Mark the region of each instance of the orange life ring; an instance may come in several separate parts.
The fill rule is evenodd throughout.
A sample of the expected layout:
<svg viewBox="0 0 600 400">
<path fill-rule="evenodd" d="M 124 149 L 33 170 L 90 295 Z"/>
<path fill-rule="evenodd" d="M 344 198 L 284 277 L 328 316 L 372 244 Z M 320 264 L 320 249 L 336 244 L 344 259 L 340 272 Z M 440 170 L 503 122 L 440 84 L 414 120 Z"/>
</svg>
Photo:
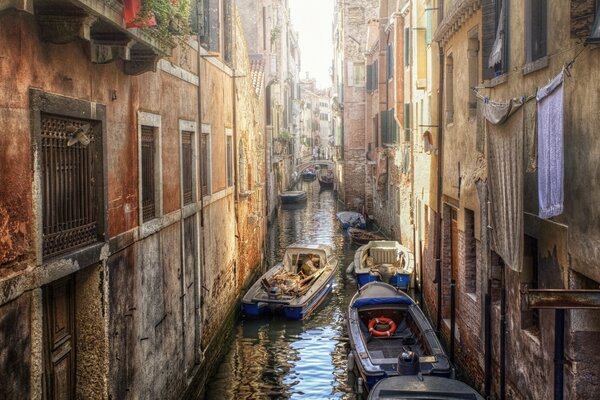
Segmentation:
<svg viewBox="0 0 600 400">
<path fill-rule="evenodd" d="M 374 318 L 369 321 L 368 327 L 369 331 L 373 336 L 382 337 L 391 336 L 395 332 L 396 328 L 396 324 L 391 318 L 383 317 Z M 375 325 L 379 323 L 383 323 L 389 325 L 389 327 L 386 331 L 382 331 L 375 329 Z"/>
</svg>

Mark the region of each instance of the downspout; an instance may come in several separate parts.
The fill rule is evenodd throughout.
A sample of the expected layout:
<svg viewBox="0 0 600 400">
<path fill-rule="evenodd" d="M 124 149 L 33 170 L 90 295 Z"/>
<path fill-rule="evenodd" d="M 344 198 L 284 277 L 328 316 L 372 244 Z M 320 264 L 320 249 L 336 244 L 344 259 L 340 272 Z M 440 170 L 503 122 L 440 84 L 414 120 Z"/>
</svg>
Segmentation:
<svg viewBox="0 0 600 400">
<path fill-rule="evenodd" d="M 501 272 L 502 276 L 501 280 L 502 284 L 501 294 L 500 317 L 500 390 L 500 400 L 505 400 L 505 387 L 506 351 L 506 268 L 503 261 L 501 264 Z"/>
<path fill-rule="evenodd" d="M 437 205 L 436 228 L 436 272 L 435 281 L 437 284 L 437 317 L 436 330 L 441 331 L 442 311 L 442 305 L 441 258 L 441 253 L 442 237 L 441 233 L 442 215 L 442 201 L 443 181 L 442 177 L 443 151 L 443 128 L 444 124 L 443 117 L 444 72 L 444 49 L 440 42 L 438 42 L 439 50 L 439 84 L 438 107 L 438 119 L 437 146 L 438 150 L 437 171 Z M 444 0 L 440 0 L 438 15 L 438 25 L 442 24 Z"/>
<path fill-rule="evenodd" d="M 203 292 L 204 288 L 206 263 L 205 258 L 204 225 L 205 227 L 203 182 L 200 181 L 199 188 L 200 218 L 200 224 L 199 235 L 200 247 L 199 268 L 196 268 L 194 273 L 196 281 L 194 296 L 195 296 L 195 304 L 200 308 L 200 312 L 195 324 L 196 335 L 195 340 L 195 347 L 200 353 L 197 360 L 198 364 L 202 361 L 203 351 L 201 348 L 201 321 L 203 320 L 204 300 Z M 197 35 L 198 46 L 197 55 L 198 82 L 197 89 L 197 100 L 198 128 L 200 139 L 202 134 L 202 86 L 201 67 L 202 63 L 201 50 L 201 30 L 199 29 Z M 199 26 L 204 24 L 204 0 L 198 1 L 197 16 Z M 206 171 L 206 179 L 209 180 L 208 171 Z M 199 175 L 202 176 L 201 170 Z"/>
</svg>

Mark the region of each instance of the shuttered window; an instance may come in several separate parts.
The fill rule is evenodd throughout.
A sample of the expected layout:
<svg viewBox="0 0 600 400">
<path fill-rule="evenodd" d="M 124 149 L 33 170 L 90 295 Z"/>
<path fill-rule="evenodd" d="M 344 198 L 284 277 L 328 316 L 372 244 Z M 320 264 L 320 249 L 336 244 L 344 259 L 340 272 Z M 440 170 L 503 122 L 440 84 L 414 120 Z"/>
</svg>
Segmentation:
<svg viewBox="0 0 600 400">
<path fill-rule="evenodd" d="M 382 143 L 384 145 L 393 145 L 397 143 L 398 139 L 398 126 L 395 119 L 394 114 L 394 109 L 390 109 L 381 113 L 381 121 Z"/>
<path fill-rule="evenodd" d="M 156 217 L 155 184 L 155 128 L 148 126 L 141 126 L 142 170 L 142 217 L 144 223 Z"/>
<path fill-rule="evenodd" d="M 509 0 L 482 0 L 482 22 L 483 26 L 482 45 L 482 76 L 484 80 L 489 80 L 507 71 L 508 63 L 508 41 L 509 35 L 508 28 Z M 503 31 L 500 41 L 501 51 L 501 62 L 497 64 L 493 67 L 489 67 L 489 61 L 499 29 L 499 25 L 502 25 Z M 504 11 L 501 10 L 504 5 Z"/>
<path fill-rule="evenodd" d="M 375 147 L 379 147 L 379 114 L 375 114 L 374 118 L 373 119 L 373 130 Z"/>
<path fill-rule="evenodd" d="M 182 131 L 182 154 L 181 158 L 183 203 L 185 205 L 192 203 L 194 199 L 193 192 L 194 171 L 192 139 L 193 133 L 189 131 Z"/>
<path fill-rule="evenodd" d="M 43 258 L 54 256 L 96 242 L 98 238 L 98 198 L 97 194 L 98 174 L 101 170 L 100 160 L 97 159 L 96 150 L 98 145 L 96 135 L 97 130 L 92 123 L 84 120 L 67 118 L 41 114 L 41 165 L 43 208 L 42 212 L 43 226 Z"/>
</svg>

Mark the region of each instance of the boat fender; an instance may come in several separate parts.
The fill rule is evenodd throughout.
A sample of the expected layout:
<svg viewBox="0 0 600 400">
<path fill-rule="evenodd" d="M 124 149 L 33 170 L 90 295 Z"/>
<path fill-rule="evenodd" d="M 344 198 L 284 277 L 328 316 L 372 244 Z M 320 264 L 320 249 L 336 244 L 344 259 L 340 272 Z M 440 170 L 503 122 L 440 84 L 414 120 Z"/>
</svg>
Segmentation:
<svg viewBox="0 0 600 400">
<path fill-rule="evenodd" d="M 354 354 L 352 351 L 348 354 L 347 365 L 347 370 L 348 372 L 352 372 L 354 370 L 354 366 L 355 362 Z"/>
<path fill-rule="evenodd" d="M 395 322 L 390 318 L 385 317 L 381 316 L 383 317 L 374 318 L 369 321 L 368 328 L 371 335 L 378 337 L 388 337 L 392 335 L 395 331 L 397 326 Z M 388 330 L 382 331 L 375 328 L 376 324 L 384 324 L 389 326 Z"/>
<path fill-rule="evenodd" d="M 362 377 L 358 377 L 357 382 L 357 392 L 358 394 L 362 394 L 363 392 L 363 381 Z"/>
<path fill-rule="evenodd" d="M 346 272 L 346 274 L 351 274 L 354 270 L 354 262 L 353 262 L 347 267 Z"/>
</svg>

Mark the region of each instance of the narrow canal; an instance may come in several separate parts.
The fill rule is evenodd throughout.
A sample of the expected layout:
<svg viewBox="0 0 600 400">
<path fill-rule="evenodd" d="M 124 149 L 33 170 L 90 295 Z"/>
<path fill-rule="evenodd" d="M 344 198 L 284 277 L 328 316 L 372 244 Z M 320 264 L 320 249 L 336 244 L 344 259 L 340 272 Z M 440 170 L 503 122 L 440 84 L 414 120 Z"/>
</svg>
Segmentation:
<svg viewBox="0 0 600 400">
<path fill-rule="evenodd" d="M 336 275 L 333 292 L 317 310 L 305 321 L 290 321 L 277 316 L 255 320 L 249 319 L 240 319 L 236 326 L 226 354 L 214 376 L 210 379 L 205 391 L 207 400 L 254 399 L 356 399 L 353 382 L 346 371 L 349 344 L 345 337 L 344 316 L 346 308 L 352 296 L 356 291 L 356 283 L 353 277 L 345 273 L 346 268 L 352 260 L 356 248 L 344 234 L 335 216 L 339 205 L 332 190 L 321 191 L 316 181 L 311 183 L 301 182 L 302 189 L 308 192 L 308 200 L 306 205 L 281 208 L 270 229 L 268 257 L 269 267 L 281 260 L 285 247 L 296 242 L 304 241 L 331 245 L 341 262 Z"/>
</svg>

